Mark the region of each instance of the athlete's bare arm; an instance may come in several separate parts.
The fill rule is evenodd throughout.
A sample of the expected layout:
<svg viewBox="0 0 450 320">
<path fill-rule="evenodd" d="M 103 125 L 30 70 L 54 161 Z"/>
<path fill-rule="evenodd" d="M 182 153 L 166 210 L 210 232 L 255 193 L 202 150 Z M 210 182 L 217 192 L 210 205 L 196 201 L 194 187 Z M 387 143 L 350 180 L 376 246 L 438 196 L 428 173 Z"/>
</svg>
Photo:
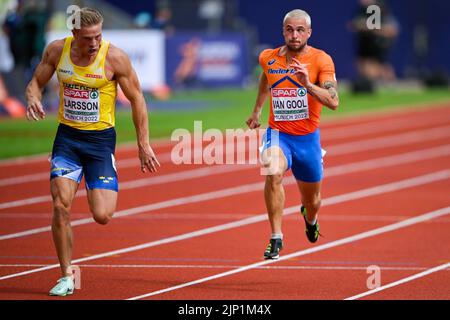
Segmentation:
<svg viewBox="0 0 450 320">
<path fill-rule="evenodd" d="M 147 168 L 150 172 L 155 172 L 160 165 L 149 143 L 148 117 L 146 104 L 140 85 L 138 78 L 135 71 L 132 67 L 130 60 L 126 53 L 120 49 L 111 45 L 108 51 L 107 59 L 110 66 L 112 66 L 114 73 L 114 77 L 131 104 L 133 120 L 137 136 L 137 142 L 139 150 L 139 156 L 141 163 L 141 171 L 145 173 Z"/>
<path fill-rule="evenodd" d="M 298 79 L 305 87 L 308 91 L 308 93 L 312 95 L 324 105 L 333 110 L 337 110 L 339 103 L 339 97 L 337 91 L 337 81 L 326 81 L 320 84 L 320 86 L 311 83 L 309 79 L 309 73 L 307 67 L 299 61 L 297 59 L 293 58 L 294 63 L 290 65 L 295 69 L 295 71 Z"/>
<path fill-rule="evenodd" d="M 261 112 L 265 102 L 266 102 L 268 95 L 269 97 L 270 90 L 267 78 L 264 72 L 263 72 L 260 77 L 259 83 L 258 92 L 255 105 L 252 114 L 246 122 L 247 124 L 250 129 L 254 129 L 260 127 L 260 118 Z"/>
<path fill-rule="evenodd" d="M 45 118 L 45 112 L 41 103 L 42 95 L 42 91 L 47 83 L 49 82 L 55 70 L 63 49 L 64 44 L 64 40 L 56 40 L 49 44 L 45 50 L 42 59 L 38 65 L 31 80 L 26 89 L 27 109 L 27 117 L 29 121 L 33 119 L 36 121 Z"/>
</svg>

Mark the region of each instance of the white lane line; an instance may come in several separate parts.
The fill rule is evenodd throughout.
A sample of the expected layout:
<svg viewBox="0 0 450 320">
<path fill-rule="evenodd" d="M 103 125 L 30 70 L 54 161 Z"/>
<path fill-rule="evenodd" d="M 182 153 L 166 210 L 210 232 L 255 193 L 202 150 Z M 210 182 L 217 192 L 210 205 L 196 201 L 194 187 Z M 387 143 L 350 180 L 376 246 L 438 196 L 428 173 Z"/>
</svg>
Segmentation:
<svg viewBox="0 0 450 320">
<path fill-rule="evenodd" d="M 402 228 L 441 216 L 446 215 L 450 213 L 450 207 L 446 207 L 409 219 L 389 225 L 371 230 L 348 237 L 344 238 L 311 248 L 299 251 L 286 255 L 282 256 L 277 260 L 268 260 L 255 263 L 229 271 L 210 276 L 167 288 L 155 291 L 127 299 L 128 300 L 137 300 L 166 293 L 213 280 L 225 277 L 266 265 L 310 254 L 350 243 Z M 446 263 L 446 268 L 449 266 Z"/>
<path fill-rule="evenodd" d="M 135 251 L 197 237 L 243 226 L 267 220 L 267 213 L 263 213 L 250 218 L 244 219 L 199 230 L 145 243 L 139 245 L 128 247 L 74 260 L 71 262 L 75 264 L 111 256 Z M 450 178 L 450 170 L 444 170 L 428 174 L 381 185 L 327 198 L 322 201 L 322 206 L 325 206 L 382 194 L 438 181 L 445 180 Z M 59 267 L 59 264 L 56 264 L 44 267 L 4 276 L 0 277 L 0 280 L 5 280 L 11 278 L 22 276 L 51 269 Z M 285 209 L 283 214 L 288 215 L 298 213 L 299 209 L 299 204 Z M 405 223 L 409 219 L 398 223 Z"/>
<path fill-rule="evenodd" d="M 257 166 L 251 165 L 219 165 L 217 166 L 212 166 L 178 172 L 146 178 L 127 181 L 119 183 L 119 190 L 124 190 L 137 188 L 141 187 L 173 182 L 182 181 L 209 176 L 217 175 L 225 173 L 234 172 L 257 168 Z M 0 203 L 0 210 L 9 208 L 45 202 L 51 202 L 52 200 L 51 195 L 45 195 L 18 200 L 8 202 Z M 84 197 L 87 193 L 85 189 L 83 189 L 78 191 L 75 197 Z"/>
<path fill-rule="evenodd" d="M 38 203 L 47 202 L 51 202 L 52 200 L 51 196 L 49 195 L 43 195 L 41 196 L 33 197 L 25 199 L 18 200 L 1 203 L 0 204 L 0 210 L 4 209 L 17 207 L 30 205 Z M 81 190 L 77 193 L 76 198 L 79 193 L 85 193 L 82 195 L 86 194 L 84 190 Z"/>
<path fill-rule="evenodd" d="M 3 212 L 0 215 L 0 220 L 5 219 L 32 219 L 32 220 L 36 219 L 49 220 L 51 219 L 53 215 L 47 211 L 45 212 L 32 212 L 34 213 L 20 212 L 16 213 L 12 212 L 11 213 Z M 89 213 L 71 213 L 71 218 L 76 218 L 90 216 L 92 215 Z"/>
<path fill-rule="evenodd" d="M 450 262 L 435 267 L 419 273 L 399 280 L 386 285 L 384 285 L 366 292 L 343 299 L 346 300 L 355 300 L 387 289 L 412 281 L 419 278 L 424 277 L 433 273 L 444 270 L 450 267 Z"/>
<path fill-rule="evenodd" d="M 28 165 L 32 164 L 36 162 L 42 162 L 47 160 L 51 152 L 47 152 L 45 153 L 38 154 L 27 156 L 21 156 L 13 158 L 4 159 L 0 159 L 0 167 L 6 166 L 17 165 L 21 165 L 25 164 Z M 126 142 L 118 144 L 116 148 L 116 153 L 125 152 L 132 150 L 137 150 L 137 146 L 135 142 Z M 151 140 L 151 144 L 153 148 L 163 148 L 169 146 L 174 143 L 166 138 L 157 138 Z M 55 128 L 55 135 L 56 133 L 56 126 Z"/>
<path fill-rule="evenodd" d="M 0 159 L 0 167 L 3 166 L 19 165 L 24 164 L 31 164 L 35 162 L 39 162 L 44 161 L 48 158 L 48 153 L 44 153 L 46 154 L 40 154 L 28 156 L 24 156 L 8 159 Z"/>
<path fill-rule="evenodd" d="M 200 221 L 211 220 L 229 220 L 233 221 L 237 219 L 241 219 L 254 216 L 255 214 L 234 212 L 232 213 L 208 212 L 202 213 L 180 212 L 168 212 L 149 215 L 144 215 L 129 217 L 123 217 L 123 219 L 150 220 L 196 220 Z M 368 221 L 391 222 L 401 221 L 410 217 L 410 216 L 375 215 L 368 215 L 365 213 L 357 213 L 350 215 L 335 213 L 332 215 L 326 215 L 321 217 L 321 221 L 354 222 Z M 9 219 L 24 220 L 30 219 L 33 220 L 40 219 L 50 221 L 53 215 L 49 213 L 2 213 L 0 216 L 0 221 Z M 71 213 L 71 218 L 81 218 L 90 217 L 91 213 Z M 427 222 L 430 223 L 450 223 L 450 218 L 442 218 Z M 294 219 L 294 217 L 289 217 L 285 219 Z"/>
<path fill-rule="evenodd" d="M 388 129 L 406 129 L 417 126 L 417 122 L 409 118 L 410 117 L 416 119 L 424 113 L 416 113 L 412 114 L 408 111 L 396 110 L 391 114 L 398 115 L 405 114 L 406 118 L 396 118 L 387 122 L 385 119 L 389 112 L 380 114 L 381 119 L 375 114 L 373 114 L 374 117 L 372 121 L 362 124 L 355 124 L 353 119 L 350 118 L 350 123 L 346 124 L 345 119 L 334 119 L 327 122 L 322 130 L 323 132 L 330 133 L 331 137 L 338 138 L 354 137 L 355 135 L 362 134 L 366 134 L 384 132 Z M 0 159 L 0 167 L 5 166 L 27 164 L 31 164 L 35 162 L 45 161 L 48 157 L 49 153 L 36 155 L 19 157 L 8 159 Z M 166 138 L 159 139 L 153 139 L 151 143 L 156 147 L 162 147 L 169 146 L 174 143 Z M 119 153 L 124 150 L 136 149 L 135 142 L 129 142 L 118 145 L 116 149 Z M 440 117 L 435 119 L 427 119 L 427 123 L 431 126 L 436 126 L 437 124 L 441 124 L 442 120 Z M 436 103 L 435 107 L 440 108 L 446 102 L 444 101 L 440 103 Z M 368 112 L 366 116 L 371 115 Z M 429 110 L 432 110 L 432 106 Z"/>
<path fill-rule="evenodd" d="M 431 141 L 445 138 L 450 136 L 450 126 L 443 126 L 441 127 L 435 128 L 385 136 L 378 138 L 362 140 L 353 142 L 327 146 L 328 155 L 333 156 L 378 149 L 395 146 L 412 144 L 418 142 Z M 49 180 L 49 171 L 45 172 L 37 173 L 9 178 L 0 179 L 0 187 L 4 187 L 13 185 L 38 181 Z M 130 159 L 118 160 L 117 165 L 119 169 L 131 167 L 138 167 L 139 163 L 138 158 L 128 158 Z M 171 161 L 171 153 L 169 152 L 158 156 L 160 162 Z M 225 150 L 227 145 L 231 145 L 231 143 L 223 145 Z M 222 156 L 220 152 L 217 156 L 218 157 Z"/>
<path fill-rule="evenodd" d="M 6 178 L 0 179 L 0 187 L 4 187 L 14 185 L 33 182 L 39 181 L 43 181 L 50 178 L 50 174 L 49 170 L 45 172 L 41 172 L 32 174 L 17 176 L 10 178 Z M 50 166 L 49 164 L 49 168 L 50 170 Z"/>
<path fill-rule="evenodd" d="M 386 119 L 380 119 L 377 121 L 367 123 L 359 124 L 353 124 L 339 127 L 335 128 L 323 129 L 327 137 L 331 137 L 335 139 L 351 138 L 356 134 L 361 136 L 364 135 L 379 133 L 383 133 L 390 130 L 399 130 L 408 129 L 413 127 L 417 127 L 417 118 L 413 120 L 409 118 L 398 118 L 398 119 L 386 121 Z M 434 119 L 431 121 L 427 120 L 427 123 L 423 123 L 424 126 L 428 125 L 430 126 L 434 126 L 447 123 L 448 125 L 448 116 L 446 120 L 445 116 L 440 119 Z"/>
<path fill-rule="evenodd" d="M 327 168 L 325 168 L 325 177 L 328 177 L 340 174 L 354 172 L 349 170 L 354 170 L 358 171 L 363 170 L 374 169 L 399 164 L 408 163 L 450 155 L 450 144 L 446 145 L 389 156 L 361 161 L 344 165 Z M 213 166 L 185 171 L 180 173 L 173 173 L 161 176 L 147 178 L 127 181 L 120 184 L 120 190 L 132 189 L 152 185 L 191 179 L 224 173 L 255 168 L 257 166 L 243 165 L 221 165 L 219 166 Z M 48 202 L 52 200 L 50 195 L 40 196 L 0 203 L 0 210 L 39 203 Z M 86 190 L 77 191 L 76 198 L 86 196 Z"/>
<path fill-rule="evenodd" d="M 212 200 L 237 195 L 244 193 L 261 190 L 264 185 L 263 181 L 259 183 L 249 184 L 238 187 L 233 187 L 186 197 L 182 197 L 165 201 L 123 210 L 117 211 L 114 215 L 115 218 L 138 214 L 171 207 L 181 205 L 203 201 Z M 47 226 L 45 227 L 37 228 L 11 234 L 8 234 L 0 236 L 0 240 L 12 239 L 39 233 L 51 231 L 51 226 Z M 75 220 L 71 222 L 72 227 L 91 223 L 95 222 L 90 216 L 89 218 Z"/>
<path fill-rule="evenodd" d="M 443 146 L 391 156 L 362 161 L 339 166 L 332 167 L 325 170 L 325 177 L 330 177 L 367 170 L 414 162 L 433 158 L 448 155 L 450 154 L 450 145 Z M 212 200 L 247 192 L 257 191 L 264 187 L 264 181 L 259 183 L 249 184 L 238 187 L 233 187 L 186 197 L 177 198 L 147 205 L 141 206 L 115 212 L 115 217 L 127 216 L 164 208 L 207 200 Z M 50 231 L 52 226 L 43 227 L 27 230 L 16 233 L 1 235 L 0 241 Z M 91 217 L 72 221 L 72 226 L 82 225 L 95 222 Z M 15 206 L 19 206 L 18 202 L 14 202 L 8 206 L 5 204 L 0 204 L 0 209 L 10 208 L 11 205 Z M 291 185 L 296 183 L 292 176 L 291 179 L 286 180 L 284 185 Z M 81 190 L 75 197 L 83 196 L 86 190 Z M 40 198 L 33 203 L 43 202 L 44 201 Z"/>
<path fill-rule="evenodd" d="M 140 268 L 145 269 L 159 268 L 164 269 L 235 269 L 245 267 L 242 265 L 205 265 L 201 264 L 197 265 L 185 264 L 186 265 L 172 264 L 112 264 L 77 264 L 78 267 L 83 268 L 102 268 L 119 269 L 123 268 L 136 269 Z M 299 265 L 295 266 L 259 266 L 254 269 L 267 269 L 290 270 L 346 270 L 350 271 L 355 270 L 367 270 L 367 266 L 352 266 L 344 265 L 340 266 L 308 265 Z M 394 267 L 384 266 L 379 268 L 382 271 L 420 271 L 427 270 L 427 268 L 421 267 Z M 17 268 L 51 266 L 47 264 L 0 264 L 0 268 L 12 267 Z M 448 267 L 447 271 L 450 271 Z"/>
<path fill-rule="evenodd" d="M 337 166 L 326 168 L 324 170 L 324 176 L 328 177 L 366 170 L 377 169 L 390 166 L 409 163 L 443 157 L 450 155 L 450 144 L 447 145 L 419 150 L 393 155 L 378 158 L 374 158 L 344 165 Z"/>
<path fill-rule="evenodd" d="M 345 143 L 337 144 L 324 147 L 328 153 L 334 156 L 371 150 L 381 149 L 396 146 L 406 145 L 421 142 L 437 140 L 443 139 L 450 136 L 450 126 L 444 126 L 442 127 L 403 133 L 368 139 Z"/>
<path fill-rule="evenodd" d="M 145 220 L 196 220 L 200 221 L 211 220 L 232 220 L 247 218 L 253 216 L 253 214 L 236 212 L 232 213 L 214 213 L 210 212 L 200 213 L 189 213 L 191 212 L 173 213 L 160 213 L 153 215 L 141 215 L 136 217 L 134 216 L 128 219 Z M 321 217 L 322 221 L 354 222 L 369 221 L 392 222 L 398 221 L 409 218 L 409 216 L 396 216 L 374 215 L 368 215 L 364 213 L 360 214 L 353 214 L 355 215 L 334 214 L 330 216 L 325 216 Z M 7 219 L 24 220 L 30 219 L 33 220 L 40 219 L 49 221 L 52 217 L 52 214 L 46 213 L 39 213 L 36 218 L 36 213 L 31 214 L 25 213 L 2 213 L 0 216 L 0 221 L 6 221 Z M 81 218 L 90 217 L 90 213 L 79 214 L 75 213 L 71 213 L 71 218 Z M 443 218 L 430 221 L 430 223 L 450 223 L 450 218 Z M 127 219 L 127 216 L 122 218 Z"/>
<path fill-rule="evenodd" d="M 0 179 L 0 187 L 4 187 L 13 185 L 48 180 L 50 177 L 50 173 L 48 169 L 47 171 L 41 172 L 9 178 Z M 139 168 L 140 163 L 138 157 L 134 157 L 130 158 L 126 158 L 121 160 L 117 160 L 116 165 L 118 169 L 122 169 L 126 168 L 133 167 Z M 166 152 L 158 156 L 159 163 L 162 163 L 171 160 L 171 152 Z M 50 162 L 49 164 L 49 170 L 50 168 Z"/>
</svg>

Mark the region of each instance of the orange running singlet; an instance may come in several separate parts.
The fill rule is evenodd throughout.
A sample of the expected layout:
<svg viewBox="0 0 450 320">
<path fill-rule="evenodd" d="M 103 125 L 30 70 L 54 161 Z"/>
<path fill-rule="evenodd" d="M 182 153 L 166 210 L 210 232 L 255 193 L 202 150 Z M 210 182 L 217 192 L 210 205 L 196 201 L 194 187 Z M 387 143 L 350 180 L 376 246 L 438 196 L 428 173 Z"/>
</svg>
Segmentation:
<svg viewBox="0 0 450 320">
<path fill-rule="evenodd" d="M 319 124 L 322 105 L 316 98 L 306 92 L 307 91 L 298 81 L 291 68 L 288 68 L 287 64 L 286 55 L 279 52 L 282 47 L 274 49 L 267 49 L 262 52 L 259 57 L 259 62 L 268 80 L 270 88 L 270 106 L 269 127 L 293 135 L 303 135 L 314 132 Z M 296 57 L 301 63 L 306 64 L 308 70 L 311 83 L 319 85 L 327 81 L 336 81 L 334 64 L 331 57 L 323 51 L 309 46 L 308 52 Z"/>
</svg>

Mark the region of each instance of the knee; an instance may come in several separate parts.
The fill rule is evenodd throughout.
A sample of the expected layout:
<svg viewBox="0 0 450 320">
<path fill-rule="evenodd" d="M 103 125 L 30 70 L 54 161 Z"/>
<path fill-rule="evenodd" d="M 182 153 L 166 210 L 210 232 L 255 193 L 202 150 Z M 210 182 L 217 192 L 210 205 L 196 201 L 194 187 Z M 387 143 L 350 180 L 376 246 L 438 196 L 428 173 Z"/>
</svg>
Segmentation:
<svg viewBox="0 0 450 320">
<path fill-rule="evenodd" d="M 53 219 L 56 223 L 61 224 L 71 223 L 70 222 L 70 205 L 60 200 L 55 200 L 53 204 Z"/>
<path fill-rule="evenodd" d="M 273 177 L 274 182 L 275 181 L 279 180 L 280 175 L 282 177 L 287 167 L 287 164 L 285 159 L 283 155 L 281 154 L 274 154 L 270 155 L 266 153 L 262 155 L 261 160 L 261 168 L 265 175 L 269 177 Z"/>
<path fill-rule="evenodd" d="M 273 165 L 273 163 L 270 164 L 266 166 L 265 164 L 262 168 L 264 176 L 265 174 L 267 177 L 271 177 L 271 178 L 273 182 L 277 182 L 282 178 L 285 171 L 285 169 L 283 166 L 279 165 Z"/>
<path fill-rule="evenodd" d="M 320 194 L 317 194 L 315 195 L 309 199 L 302 199 L 302 204 L 306 207 L 310 207 L 314 208 L 318 210 L 320 208 L 321 204 L 321 199 Z"/>
<path fill-rule="evenodd" d="M 99 224 L 104 225 L 108 224 L 109 222 L 112 218 L 113 213 L 111 211 L 111 213 L 104 210 L 95 210 L 93 213 L 94 220 Z"/>
<path fill-rule="evenodd" d="M 282 183 L 283 178 L 283 174 L 279 173 L 277 174 L 275 174 L 266 176 L 266 185 L 273 188 L 279 187 Z"/>
</svg>

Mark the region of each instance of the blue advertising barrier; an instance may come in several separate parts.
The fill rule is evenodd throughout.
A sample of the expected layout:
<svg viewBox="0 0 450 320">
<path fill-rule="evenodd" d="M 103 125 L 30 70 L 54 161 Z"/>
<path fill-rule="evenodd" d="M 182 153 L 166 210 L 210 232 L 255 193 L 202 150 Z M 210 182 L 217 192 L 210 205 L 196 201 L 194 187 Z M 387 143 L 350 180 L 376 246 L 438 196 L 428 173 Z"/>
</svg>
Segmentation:
<svg viewBox="0 0 450 320">
<path fill-rule="evenodd" d="M 249 74 L 248 51 L 247 41 L 244 35 L 237 33 L 230 33 L 210 34 L 199 32 L 179 32 L 166 38 L 166 80 L 168 85 L 173 88 L 201 88 L 210 87 L 239 86 L 244 85 Z"/>
</svg>

